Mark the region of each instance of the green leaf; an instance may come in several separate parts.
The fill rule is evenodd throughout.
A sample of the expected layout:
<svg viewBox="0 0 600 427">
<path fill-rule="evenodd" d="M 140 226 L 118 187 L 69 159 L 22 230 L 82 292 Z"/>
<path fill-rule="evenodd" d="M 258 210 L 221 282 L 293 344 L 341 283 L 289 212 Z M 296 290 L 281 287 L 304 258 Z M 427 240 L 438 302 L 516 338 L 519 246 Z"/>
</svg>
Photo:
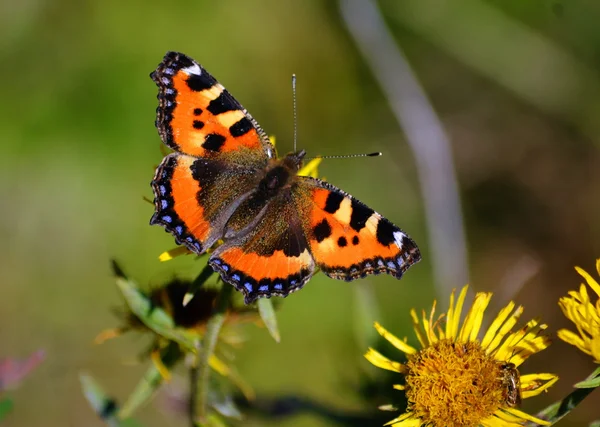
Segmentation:
<svg viewBox="0 0 600 427">
<path fill-rule="evenodd" d="M 163 377 L 155 364 L 152 364 L 141 379 L 132 393 L 119 411 L 119 418 L 123 419 L 131 416 L 133 412 L 153 397 L 154 394 L 164 381 Z M 181 358 L 182 354 L 178 346 L 175 342 L 171 342 L 168 346 L 161 351 L 161 360 L 164 366 L 169 369 L 173 367 Z"/>
<path fill-rule="evenodd" d="M 595 388 L 599 386 L 600 386 L 600 368 L 599 366 L 592 374 L 586 378 L 586 380 L 579 382 L 574 385 L 577 388 Z"/>
<path fill-rule="evenodd" d="M 600 377 L 596 377 L 596 378 L 589 379 L 579 382 L 574 385 L 574 387 L 582 389 L 585 388 L 595 388 L 599 386 L 600 386 Z"/>
<path fill-rule="evenodd" d="M 158 334 L 168 339 L 176 342 L 180 344 L 190 351 L 195 351 L 196 347 L 195 343 L 198 338 L 194 333 L 181 328 L 176 327 L 172 318 L 162 309 L 154 306 L 147 296 L 140 292 L 134 282 L 120 277 L 117 280 L 117 284 L 123 295 L 131 311 L 149 328 Z"/>
<path fill-rule="evenodd" d="M 551 425 L 556 423 L 569 413 L 585 399 L 594 389 L 592 388 L 582 388 L 575 390 L 559 402 L 556 402 L 546 408 L 535 415 L 536 417 L 550 422 Z M 530 422 L 525 425 L 528 427 L 538 426 L 538 424 Z"/>
<path fill-rule="evenodd" d="M 80 379 L 84 395 L 95 412 L 109 427 L 122 427 L 120 421 L 116 416 L 116 403 L 109 397 L 107 395 L 97 382 L 91 376 L 81 372 Z"/>
<path fill-rule="evenodd" d="M 0 421 L 1 421 L 12 411 L 14 406 L 13 401 L 9 398 L 5 398 L 1 400 L 0 401 Z"/>
<path fill-rule="evenodd" d="M 600 427 L 600 420 L 595 420 L 597 421 L 593 421 L 589 426 L 590 427 Z"/>
<path fill-rule="evenodd" d="M 264 323 L 273 339 L 278 343 L 280 342 L 280 334 L 278 328 L 277 320 L 271 299 L 263 298 L 258 299 L 258 305 L 259 313 Z"/>
</svg>

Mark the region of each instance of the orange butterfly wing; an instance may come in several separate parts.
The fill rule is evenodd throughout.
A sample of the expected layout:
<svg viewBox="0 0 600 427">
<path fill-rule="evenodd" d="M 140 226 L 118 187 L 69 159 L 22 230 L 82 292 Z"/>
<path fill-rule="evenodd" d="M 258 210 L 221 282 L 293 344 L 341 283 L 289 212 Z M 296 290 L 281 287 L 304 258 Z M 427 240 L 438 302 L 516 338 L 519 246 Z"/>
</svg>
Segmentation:
<svg viewBox="0 0 600 427">
<path fill-rule="evenodd" d="M 285 296 L 300 289 L 312 276 L 317 266 L 329 277 L 349 281 L 371 274 L 387 273 L 399 279 L 409 267 L 420 260 L 420 252 L 413 240 L 396 226 L 354 198 L 331 185 L 322 181 L 306 177 L 294 177 L 290 187 L 259 207 L 256 221 L 216 249 L 208 261 L 225 281 L 232 284 L 245 295 L 245 302 L 249 303 L 260 297 Z M 240 212 L 250 208 L 241 204 Z M 248 206 L 252 206 L 252 197 L 247 200 Z"/>
<path fill-rule="evenodd" d="M 306 193 L 299 206 L 305 219 L 304 226 L 311 253 L 320 269 L 329 277 L 349 281 L 371 274 L 387 273 L 399 279 L 407 269 L 421 259 L 420 252 L 415 242 L 399 228 L 361 202 L 339 189 L 328 183 L 308 177 L 300 177 Z"/>
<path fill-rule="evenodd" d="M 177 243 L 186 245 L 193 252 L 201 254 L 222 236 L 222 231 L 226 221 L 241 201 L 256 188 L 258 182 L 256 172 L 264 169 L 275 150 L 257 123 L 237 101 L 198 63 L 181 53 L 168 52 L 151 77 L 159 88 L 156 126 L 164 143 L 176 152 L 165 157 L 157 169 L 151 184 L 154 192 L 155 213 L 149 223 L 161 225 L 174 236 Z"/>
<path fill-rule="evenodd" d="M 258 165 L 264 165 L 267 159 L 273 157 L 274 150 L 267 136 L 257 123 L 223 86 L 199 64 L 184 54 L 169 51 L 151 76 L 159 88 L 156 126 L 164 143 L 175 151 L 199 157 L 213 157 L 223 155 L 236 160 L 243 160 L 246 164 L 253 160 Z"/>
</svg>

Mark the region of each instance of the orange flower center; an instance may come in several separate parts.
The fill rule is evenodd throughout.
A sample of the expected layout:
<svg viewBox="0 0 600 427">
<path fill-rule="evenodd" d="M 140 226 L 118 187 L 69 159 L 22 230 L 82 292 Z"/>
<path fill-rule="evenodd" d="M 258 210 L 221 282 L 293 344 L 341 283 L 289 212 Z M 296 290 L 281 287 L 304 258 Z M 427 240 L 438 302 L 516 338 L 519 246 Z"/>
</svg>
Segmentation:
<svg viewBox="0 0 600 427">
<path fill-rule="evenodd" d="M 410 358 L 406 366 L 408 371 L 406 375 L 406 396 L 408 400 L 409 410 L 413 412 L 415 417 L 420 419 L 423 425 L 439 427 L 476 427 L 486 418 L 494 414 L 499 408 L 507 405 L 507 383 L 502 368 L 502 363 L 487 355 L 477 342 L 458 343 L 446 338 L 420 351 Z"/>
</svg>

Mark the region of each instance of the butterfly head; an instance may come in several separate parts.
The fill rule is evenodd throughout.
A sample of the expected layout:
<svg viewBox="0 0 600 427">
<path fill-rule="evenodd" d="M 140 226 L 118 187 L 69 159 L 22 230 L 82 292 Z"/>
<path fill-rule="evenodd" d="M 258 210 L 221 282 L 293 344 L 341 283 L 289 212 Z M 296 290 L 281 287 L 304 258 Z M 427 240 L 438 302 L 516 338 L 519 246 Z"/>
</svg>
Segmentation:
<svg viewBox="0 0 600 427">
<path fill-rule="evenodd" d="M 289 169 L 293 171 L 294 173 L 298 172 L 301 168 L 303 164 L 304 157 L 306 156 L 306 150 L 301 150 L 297 152 L 292 152 L 286 155 L 282 160 L 283 164 Z"/>
</svg>

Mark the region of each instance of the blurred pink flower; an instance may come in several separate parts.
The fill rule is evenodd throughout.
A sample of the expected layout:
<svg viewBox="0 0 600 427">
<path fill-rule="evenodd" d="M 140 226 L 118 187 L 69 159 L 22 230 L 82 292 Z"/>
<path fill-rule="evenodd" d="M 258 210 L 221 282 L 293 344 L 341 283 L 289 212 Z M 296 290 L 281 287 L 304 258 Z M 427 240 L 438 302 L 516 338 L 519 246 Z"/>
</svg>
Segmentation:
<svg viewBox="0 0 600 427">
<path fill-rule="evenodd" d="M 38 350 L 25 359 L 21 360 L 13 358 L 8 358 L 0 359 L 0 392 L 10 389 L 16 388 L 24 378 L 44 360 L 45 356 L 45 352 L 42 350 Z"/>
</svg>

